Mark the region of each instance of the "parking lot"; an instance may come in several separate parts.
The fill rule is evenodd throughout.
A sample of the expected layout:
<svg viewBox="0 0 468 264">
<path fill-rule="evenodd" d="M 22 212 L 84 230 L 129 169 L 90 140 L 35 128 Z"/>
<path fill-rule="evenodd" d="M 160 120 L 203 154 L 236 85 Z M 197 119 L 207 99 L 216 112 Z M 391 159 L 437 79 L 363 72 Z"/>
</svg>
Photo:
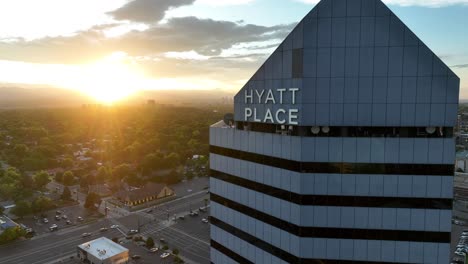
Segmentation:
<svg viewBox="0 0 468 264">
<path fill-rule="evenodd" d="M 24 219 L 18 220 L 18 222 L 27 226 L 35 231 L 35 235 L 39 235 L 51 232 L 49 228 L 55 224 L 58 226 L 58 230 L 81 224 L 87 223 L 91 220 L 95 219 L 99 217 L 99 215 L 90 212 L 79 205 L 74 205 L 76 206 L 72 206 L 55 210 L 44 212 L 42 216 L 39 213 L 38 215 L 25 217 Z M 59 216 L 58 220 L 55 218 L 57 214 L 56 211 L 58 210 L 61 212 Z M 79 221 L 77 217 L 81 217 L 84 221 Z M 67 219 L 70 222 L 67 225 Z"/>
</svg>

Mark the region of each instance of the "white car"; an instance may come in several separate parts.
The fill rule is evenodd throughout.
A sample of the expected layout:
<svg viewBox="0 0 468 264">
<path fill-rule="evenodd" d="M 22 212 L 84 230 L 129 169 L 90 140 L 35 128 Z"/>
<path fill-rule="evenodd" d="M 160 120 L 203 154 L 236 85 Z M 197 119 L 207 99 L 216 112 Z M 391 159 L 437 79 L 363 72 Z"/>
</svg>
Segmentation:
<svg viewBox="0 0 468 264">
<path fill-rule="evenodd" d="M 170 253 L 166 252 L 162 254 L 161 253 L 160 257 L 163 258 L 163 259 L 168 257 L 169 255 L 170 257 Z"/>
<path fill-rule="evenodd" d="M 202 221 L 204 223 L 208 223 L 209 221 L 207 219 L 203 218 Z"/>
<path fill-rule="evenodd" d="M 111 229 L 115 229 L 119 227 L 119 225 L 113 225 L 112 224 Z"/>
<path fill-rule="evenodd" d="M 153 253 L 158 251 L 159 249 L 156 247 L 154 247 L 149 250 L 149 251 Z"/>
</svg>

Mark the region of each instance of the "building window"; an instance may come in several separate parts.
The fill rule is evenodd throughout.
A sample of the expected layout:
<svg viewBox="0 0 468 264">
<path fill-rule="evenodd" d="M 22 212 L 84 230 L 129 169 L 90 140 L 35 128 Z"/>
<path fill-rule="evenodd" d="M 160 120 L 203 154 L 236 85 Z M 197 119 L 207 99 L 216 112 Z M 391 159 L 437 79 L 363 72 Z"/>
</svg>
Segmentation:
<svg viewBox="0 0 468 264">
<path fill-rule="evenodd" d="M 303 49 L 293 49 L 292 66 L 292 77 L 295 78 L 302 78 L 303 76 Z"/>
</svg>

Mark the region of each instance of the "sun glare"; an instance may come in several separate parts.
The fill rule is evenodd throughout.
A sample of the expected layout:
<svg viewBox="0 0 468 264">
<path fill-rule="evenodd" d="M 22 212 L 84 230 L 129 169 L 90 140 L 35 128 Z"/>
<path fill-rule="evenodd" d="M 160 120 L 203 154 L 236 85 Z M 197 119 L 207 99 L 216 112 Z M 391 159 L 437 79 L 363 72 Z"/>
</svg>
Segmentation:
<svg viewBox="0 0 468 264">
<path fill-rule="evenodd" d="M 109 104 L 125 98 L 134 93 L 138 88 L 143 78 L 137 69 L 131 65 L 125 62 L 126 53 L 117 52 L 104 59 L 95 63 L 89 65 L 83 66 L 81 77 L 76 79 L 72 85 L 73 88 L 91 96 L 98 101 Z"/>
</svg>

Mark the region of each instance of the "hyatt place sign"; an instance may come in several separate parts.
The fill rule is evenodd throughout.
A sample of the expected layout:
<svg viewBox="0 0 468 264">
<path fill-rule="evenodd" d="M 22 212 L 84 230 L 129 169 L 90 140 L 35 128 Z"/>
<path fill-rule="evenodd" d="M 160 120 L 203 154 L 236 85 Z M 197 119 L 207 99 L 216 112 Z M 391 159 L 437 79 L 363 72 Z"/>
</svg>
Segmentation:
<svg viewBox="0 0 468 264">
<path fill-rule="evenodd" d="M 291 98 L 290 102 L 291 106 L 296 104 L 296 98 L 299 88 L 282 88 L 278 89 L 251 90 L 247 89 L 245 91 L 244 104 L 264 104 L 265 108 L 262 114 L 255 106 L 251 107 L 245 107 L 244 112 L 244 121 L 284 124 L 298 125 L 298 116 L 299 112 L 298 109 L 294 108 L 285 109 L 281 107 L 275 110 L 271 109 L 271 106 L 276 105 L 283 105 L 284 98 Z"/>
</svg>

